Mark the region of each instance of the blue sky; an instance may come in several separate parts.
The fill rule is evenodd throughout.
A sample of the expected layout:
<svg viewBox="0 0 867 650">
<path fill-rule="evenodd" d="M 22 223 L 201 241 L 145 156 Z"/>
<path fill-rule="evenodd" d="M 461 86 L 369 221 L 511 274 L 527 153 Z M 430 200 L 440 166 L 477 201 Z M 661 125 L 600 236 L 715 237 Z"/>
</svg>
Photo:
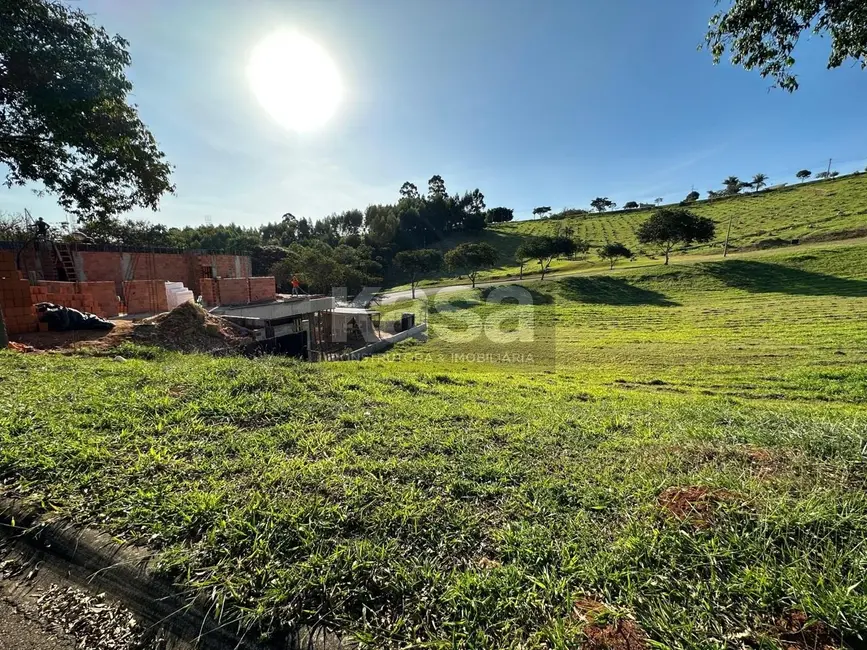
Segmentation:
<svg viewBox="0 0 867 650">
<path fill-rule="evenodd" d="M 696 51 L 715 6 L 713 0 L 539 0 L 440 0 L 305 0 L 295 1 L 151 0 L 144 2 L 76 1 L 95 21 L 130 40 L 135 103 L 175 168 L 176 196 L 164 198 L 159 212 L 139 211 L 129 215 L 175 226 L 233 222 L 249 226 L 275 220 L 287 212 L 316 219 L 336 211 L 394 200 L 405 179 L 424 187 L 431 174 L 441 174 L 451 192 L 480 187 L 490 206 L 514 207 L 519 218 L 528 217 L 534 206 L 585 207 L 594 196 L 608 196 L 618 202 L 681 198 L 694 187 L 701 192 L 719 187 L 725 176 L 767 173 L 772 183 L 791 182 L 797 169 L 823 170 L 830 156 L 841 173 L 867 166 L 867 72 L 855 66 L 826 71 L 828 39 L 804 39 L 796 52 L 801 89 L 793 95 L 770 88 L 771 82 L 727 63 L 714 67 L 707 51 Z M 255 44 L 278 27 L 298 30 L 330 51 L 346 85 L 345 99 L 332 120 L 321 130 L 300 134 L 284 129 L 267 115 L 250 92 L 244 68 Z M 14 212 L 26 208 L 54 223 L 65 217 L 51 197 L 36 198 L 28 189 L 0 189 L 0 209 Z"/>
</svg>

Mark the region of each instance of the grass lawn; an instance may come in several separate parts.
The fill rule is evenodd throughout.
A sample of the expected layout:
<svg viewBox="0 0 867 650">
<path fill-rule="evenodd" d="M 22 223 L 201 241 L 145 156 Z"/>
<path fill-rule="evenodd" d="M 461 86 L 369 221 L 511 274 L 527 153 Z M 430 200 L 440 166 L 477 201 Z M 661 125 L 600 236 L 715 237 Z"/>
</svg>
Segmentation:
<svg viewBox="0 0 867 650">
<path fill-rule="evenodd" d="M 471 362 L 454 354 L 478 344 L 448 342 L 460 323 L 488 322 L 498 311 L 477 292 L 454 294 L 431 311 L 431 341 L 401 346 L 390 356 L 362 363 L 309 365 L 276 358 L 212 358 L 129 348 L 125 364 L 96 357 L 0 353 L 0 490 L 71 519 L 160 550 L 162 567 L 182 584 L 209 594 L 223 618 L 267 634 L 287 625 L 316 624 L 346 633 L 373 647 L 606 648 L 617 634 L 646 639 L 647 647 L 792 647 L 788 642 L 867 635 L 867 407 L 867 246 L 837 246 L 790 254 L 636 270 L 531 284 L 534 307 L 520 307 L 501 329 L 516 334 L 533 318 L 535 362 L 527 366 Z"/>
<path fill-rule="evenodd" d="M 710 201 L 700 201 L 688 207 L 691 211 L 714 220 L 717 225 L 716 238 L 708 244 L 690 247 L 686 252 L 691 255 L 721 254 L 730 218 L 732 222 L 731 246 L 734 250 L 786 245 L 795 240 L 803 242 L 850 238 L 867 234 L 867 174 L 863 173 L 831 180 L 793 185 L 780 189 L 756 193 L 746 192 L 738 196 Z M 500 267 L 480 274 L 480 281 L 517 276 L 519 271 L 514 262 L 515 251 L 522 241 L 529 236 L 552 235 L 567 227 L 577 236 L 589 241 L 593 248 L 587 256 L 573 260 L 556 260 L 551 267 L 552 271 L 607 269 L 607 264 L 598 258 L 597 249 L 604 244 L 619 241 L 639 255 L 639 263 L 646 263 L 648 257 L 658 254 L 652 248 L 638 244 L 635 231 L 654 211 L 645 209 L 599 214 L 590 214 L 554 220 L 530 220 L 495 225 L 474 236 L 456 235 L 441 243 L 442 250 L 447 250 L 464 241 L 486 241 L 500 252 Z M 428 279 L 423 285 L 454 284 L 456 279 L 445 274 L 441 277 Z M 539 264 L 530 261 L 524 273 L 537 273 Z"/>
</svg>

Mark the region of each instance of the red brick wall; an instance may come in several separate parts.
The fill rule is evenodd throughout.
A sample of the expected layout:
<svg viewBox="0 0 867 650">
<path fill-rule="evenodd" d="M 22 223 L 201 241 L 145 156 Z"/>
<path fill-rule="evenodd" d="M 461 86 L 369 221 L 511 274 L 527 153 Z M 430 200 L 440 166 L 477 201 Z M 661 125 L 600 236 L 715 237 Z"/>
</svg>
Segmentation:
<svg viewBox="0 0 867 650">
<path fill-rule="evenodd" d="M 243 278 L 233 279 L 235 278 L 222 278 L 217 280 L 218 286 L 218 298 L 221 305 L 241 305 L 249 303 L 249 288 L 247 279 Z"/>
<path fill-rule="evenodd" d="M 276 299 L 276 284 L 275 277 L 254 277 L 248 278 L 249 288 L 249 300 L 251 303 L 268 301 L 272 301 Z"/>
<path fill-rule="evenodd" d="M 123 283 L 127 310 L 128 314 L 155 313 L 167 311 L 168 307 L 164 280 L 136 280 Z"/>
<path fill-rule="evenodd" d="M 81 274 L 78 279 L 89 282 L 113 282 L 116 286 L 115 291 L 119 290 L 124 279 L 121 261 L 122 257 L 121 253 L 113 252 L 103 252 L 81 251 L 73 255 L 80 259 L 81 268 L 77 269 Z"/>
<path fill-rule="evenodd" d="M 37 320 L 30 292 L 29 282 L 21 277 L 17 269 L 14 254 L 7 251 L 0 251 L 0 309 L 2 309 L 8 334 L 12 335 L 37 331 L 38 327 Z"/>
</svg>

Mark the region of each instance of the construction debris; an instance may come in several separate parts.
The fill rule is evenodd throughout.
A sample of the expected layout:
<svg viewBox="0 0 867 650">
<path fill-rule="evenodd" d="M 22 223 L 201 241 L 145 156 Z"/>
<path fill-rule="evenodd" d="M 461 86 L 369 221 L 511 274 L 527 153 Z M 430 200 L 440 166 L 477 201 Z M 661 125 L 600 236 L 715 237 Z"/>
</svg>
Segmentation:
<svg viewBox="0 0 867 650">
<path fill-rule="evenodd" d="M 241 347 L 253 342 L 244 329 L 209 313 L 194 303 L 185 302 L 168 312 L 145 319 L 133 327 L 132 338 L 141 342 L 171 350 L 185 352 L 212 352 L 225 351 Z"/>
</svg>

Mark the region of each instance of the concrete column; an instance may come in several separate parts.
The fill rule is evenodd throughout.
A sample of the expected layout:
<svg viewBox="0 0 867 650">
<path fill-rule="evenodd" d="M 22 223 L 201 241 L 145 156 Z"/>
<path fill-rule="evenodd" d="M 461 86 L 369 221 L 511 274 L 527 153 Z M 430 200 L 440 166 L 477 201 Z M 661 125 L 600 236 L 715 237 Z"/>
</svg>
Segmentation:
<svg viewBox="0 0 867 650">
<path fill-rule="evenodd" d="M 75 269 L 77 280 L 81 282 L 87 281 L 87 277 L 84 268 L 82 253 L 80 252 L 73 252 L 73 262 Z"/>
</svg>

